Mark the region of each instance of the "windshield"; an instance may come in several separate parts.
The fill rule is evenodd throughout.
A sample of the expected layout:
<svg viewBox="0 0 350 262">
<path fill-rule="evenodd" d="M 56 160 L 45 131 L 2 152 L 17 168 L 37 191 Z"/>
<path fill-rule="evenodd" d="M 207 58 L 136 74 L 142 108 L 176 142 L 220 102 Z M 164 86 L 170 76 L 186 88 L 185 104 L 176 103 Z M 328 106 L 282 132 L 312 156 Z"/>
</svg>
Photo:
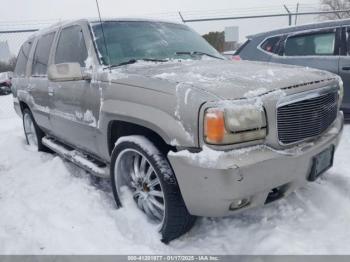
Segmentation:
<svg viewBox="0 0 350 262">
<path fill-rule="evenodd" d="M 201 55 L 207 55 L 222 58 L 220 54 L 199 35 L 188 27 L 184 25 L 161 22 L 135 21 L 107 21 L 102 23 L 108 52 L 106 50 L 102 33 L 101 23 L 97 22 L 91 24 L 91 26 L 97 48 L 100 54 L 101 62 L 105 65 L 117 65 L 132 60 L 139 60 L 148 59 L 163 60 L 183 58 L 188 59 L 200 59 Z M 109 55 L 109 60 L 107 54 Z"/>
</svg>

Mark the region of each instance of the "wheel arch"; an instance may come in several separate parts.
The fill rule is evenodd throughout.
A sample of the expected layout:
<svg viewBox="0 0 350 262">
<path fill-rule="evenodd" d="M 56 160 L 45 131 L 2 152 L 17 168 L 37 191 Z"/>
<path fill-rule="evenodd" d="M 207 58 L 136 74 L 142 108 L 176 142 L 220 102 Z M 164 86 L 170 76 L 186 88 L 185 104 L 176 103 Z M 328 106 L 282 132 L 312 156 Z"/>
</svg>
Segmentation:
<svg viewBox="0 0 350 262">
<path fill-rule="evenodd" d="M 169 141 L 169 139 L 161 135 L 157 132 L 150 128 L 144 125 L 138 124 L 132 122 L 120 120 L 111 120 L 108 125 L 108 132 L 107 139 L 109 154 L 111 155 L 114 148 L 115 144 L 120 137 L 128 136 L 133 135 L 140 135 L 144 136 L 150 140 L 160 151 L 166 155 L 171 150 L 176 152 L 176 148 L 165 141 Z"/>
</svg>

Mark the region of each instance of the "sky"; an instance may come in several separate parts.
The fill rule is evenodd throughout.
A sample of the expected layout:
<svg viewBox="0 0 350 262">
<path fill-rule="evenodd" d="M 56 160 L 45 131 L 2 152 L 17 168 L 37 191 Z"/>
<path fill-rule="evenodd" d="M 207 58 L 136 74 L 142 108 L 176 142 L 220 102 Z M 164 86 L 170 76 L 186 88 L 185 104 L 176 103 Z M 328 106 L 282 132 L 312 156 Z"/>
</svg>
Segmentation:
<svg viewBox="0 0 350 262">
<path fill-rule="evenodd" d="M 125 1 L 111 0 L 99 0 L 102 17 L 150 17 L 169 20 L 181 21 L 177 13 L 181 10 L 186 20 L 200 16 L 227 15 L 244 15 L 248 14 L 284 12 L 283 5 L 287 5 L 290 10 L 294 11 L 298 2 L 310 9 L 319 7 L 319 0 L 215 0 L 146 0 L 129 0 Z M 42 21 L 46 23 L 54 22 L 54 20 L 63 20 L 90 17 L 97 17 L 96 0 L 0 0 L 0 8 L 5 6 L 7 10 L 15 10 L 10 12 L 1 12 L 0 23 L 1 30 L 5 25 L 34 23 Z M 280 18 L 272 18 L 207 22 L 188 23 L 189 26 L 193 28 L 198 32 L 202 34 L 212 31 L 223 31 L 226 26 L 239 26 L 239 32 L 240 42 L 244 41 L 246 36 L 252 34 L 282 27 L 288 26 L 288 17 L 282 17 Z M 298 20 L 298 24 L 312 22 L 315 17 L 305 16 Z"/>
</svg>

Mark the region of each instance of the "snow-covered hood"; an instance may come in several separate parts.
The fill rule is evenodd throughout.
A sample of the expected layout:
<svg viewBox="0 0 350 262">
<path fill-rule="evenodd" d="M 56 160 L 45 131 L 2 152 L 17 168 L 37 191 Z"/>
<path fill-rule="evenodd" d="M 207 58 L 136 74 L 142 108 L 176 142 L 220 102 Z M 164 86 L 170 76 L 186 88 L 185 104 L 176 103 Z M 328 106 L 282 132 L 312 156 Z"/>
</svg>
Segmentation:
<svg viewBox="0 0 350 262">
<path fill-rule="evenodd" d="M 160 63 L 141 62 L 128 66 L 123 69 L 123 74 L 129 75 L 136 75 L 154 79 L 166 80 L 170 82 L 186 84 L 191 85 L 211 93 L 216 96 L 221 98 L 228 99 L 240 98 L 246 94 L 258 90 L 270 91 L 306 83 L 311 83 L 327 79 L 334 78 L 333 74 L 327 72 L 314 69 L 279 64 L 244 61 L 234 61 L 210 59 L 202 60 L 190 60 Z"/>
</svg>

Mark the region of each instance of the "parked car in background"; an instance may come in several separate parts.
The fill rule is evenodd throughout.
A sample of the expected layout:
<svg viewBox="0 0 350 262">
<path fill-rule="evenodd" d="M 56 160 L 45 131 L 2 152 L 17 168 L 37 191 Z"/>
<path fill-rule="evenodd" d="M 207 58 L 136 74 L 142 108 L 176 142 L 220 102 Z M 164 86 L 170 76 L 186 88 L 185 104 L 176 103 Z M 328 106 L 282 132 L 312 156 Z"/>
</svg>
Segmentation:
<svg viewBox="0 0 350 262">
<path fill-rule="evenodd" d="M 1 73 L 0 74 L 0 95 L 6 95 L 11 93 L 11 90 L 12 72 L 3 72 Z"/>
<path fill-rule="evenodd" d="M 298 26 L 295 26 L 249 36 L 247 41 L 234 53 L 244 60 L 264 61 L 287 64 L 306 66 L 329 71 L 336 74 L 340 75 L 344 83 L 344 98 L 342 106 L 346 120 L 350 120 L 350 19 L 343 20 L 331 21 Z"/>
<path fill-rule="evenodd" d="M 95 20 L 81 20 L 60 24 L 38 32 L 22 45 L 14 72 L 13 91 L 15 109 L 22 118 L 27 143 L 38 150 L 50 149 L 96 176 L 110 179 L 117 206 L 127 208 L 135 204 L 158 229 L 166 243 L 190 230 L 197 216 L 217 217 L 231 215 L 242 210 L 263 205 L 284 197 L 309 181 L 314 181 L 332 166 L 334 152 L 343 129 L 343 114 L 339 110 L 342 98 L 342 87 L 338 76 L 324 71 L 245 61 L 234 63 L 225 59 L 200 36 L 186 25 L 149 20 L 116 19 L 103 21 Z"/>
</svg>

